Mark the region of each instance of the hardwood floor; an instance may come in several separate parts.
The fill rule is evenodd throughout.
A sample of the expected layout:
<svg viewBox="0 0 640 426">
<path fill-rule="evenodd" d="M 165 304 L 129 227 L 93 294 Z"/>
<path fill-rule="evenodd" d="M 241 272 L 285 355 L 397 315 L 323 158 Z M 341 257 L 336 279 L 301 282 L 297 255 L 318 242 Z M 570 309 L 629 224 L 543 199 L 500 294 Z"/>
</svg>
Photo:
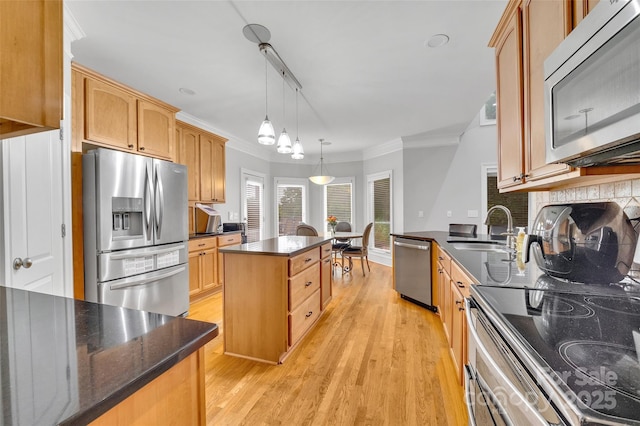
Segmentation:
<svg viewBox="0 0 640 426">
<path fill-rule="evenodd" d="M 391 268 L 370 262 L 372 272 L 364 278 L 355 260 L 354 273 L 343 276 L 334 275 L 334 298 L 313 329 L 284 364 L 275 366 L 223 355 L 222 295 L 218 294 L 191 305 L 189 318 L 214 322 L 220 326 L 220 335 L 205 346 L 207 417 L 208 425 L 426 425 L 467 425 L 467 418 L 462 389 L 456 382 L 455 372 L 439 317 L 434 313 L 401 299 L 392 288 Z"/>
</svg>

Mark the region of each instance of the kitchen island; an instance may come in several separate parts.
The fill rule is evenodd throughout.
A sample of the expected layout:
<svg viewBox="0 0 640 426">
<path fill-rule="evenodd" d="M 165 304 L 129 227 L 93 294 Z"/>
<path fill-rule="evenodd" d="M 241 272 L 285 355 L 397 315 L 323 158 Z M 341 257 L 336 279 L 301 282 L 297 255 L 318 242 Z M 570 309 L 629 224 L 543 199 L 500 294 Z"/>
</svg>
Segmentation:
<svg viewBox="0 0 640 426">
<path fill-rule="evenodd" d="M 0 376 L 2 380 L 2 415 L 0 423 L 4 425 L 26 425 L 126 424 L 205 424 L 203 345 L 218 335 L 218 328 L 215 324 L 9 288 L 0 286 L 0 343 Z"/>
<path fill-rule="evenodd" d="M 224 258 L 224 350 L 226 354 L 274 364 L 282 363 L 317 321 L 331 297 L 331 238 L 296 236 L 285 236 L 249 243 L 219 248 Z"/>
</svg>

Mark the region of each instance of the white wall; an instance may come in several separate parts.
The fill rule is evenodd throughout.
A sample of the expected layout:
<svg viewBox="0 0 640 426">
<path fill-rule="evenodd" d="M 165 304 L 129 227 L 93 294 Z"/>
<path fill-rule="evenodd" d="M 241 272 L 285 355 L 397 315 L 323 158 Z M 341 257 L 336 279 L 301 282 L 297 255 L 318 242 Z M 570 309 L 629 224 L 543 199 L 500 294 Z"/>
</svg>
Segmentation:
<svg viewBox="0 0 640 426">
<path fill-rule="evenodd" d="M 406 149 L 404 155 L 404 182 L 405 202 L 404 223 L 406 231 L 437 230 L 447 231 L 449 223 L 475 223 L 481 229 L 483 215 L 481 185 L 482 178 L 481 167 L 482 163 L 497 163 L 497 139 L 496 126 L 479 126 L 479 121 L 477 116 L 468 127 L 457 145 L 426 148 Z M 477 210 L 478 218 L 468 217 L 468 210 Z M 418 217 L 418 211 L 423 211 L 423 217 Z M 452 217 L 446 216 L 449 210 Z"/>
</svg>

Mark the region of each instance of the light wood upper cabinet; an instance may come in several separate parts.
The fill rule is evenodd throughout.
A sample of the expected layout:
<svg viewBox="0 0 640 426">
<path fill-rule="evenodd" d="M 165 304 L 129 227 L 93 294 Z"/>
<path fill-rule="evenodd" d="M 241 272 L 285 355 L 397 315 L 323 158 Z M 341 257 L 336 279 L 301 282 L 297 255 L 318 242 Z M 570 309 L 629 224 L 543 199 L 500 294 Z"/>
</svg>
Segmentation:
<svg viewBox="0 0 640 426">
<path fill-rule="evenodd" d="M 175 113 L 148 101 L 138 100 L 137 104 L 138 120 L 138 150 L 155 157 L 160 157 L 170 159 L 174 159 L 174 144 Z"/>
<path fill-rule="evenodd" d="M 225 202 L 225 147 L 226 139 L 183 122 L 177 121 L 176 125 L 179 130 L 180 139 L 177 143 L 177 151 L 181 153 L 177 161 L 188 166 L 188 198 L 190 202 L 221 203 Z"/>
<path fill-rule="evenodd" d="M 524 172 L 523 129 L 522 68 L 522 39 L 521 16 L 520 8 L 516 7 L 511 10 L 507 20 L 491 44 L 496 50 L 496 62 L 497 84 L 496 92 L 497 106 L 498 160 L 498 188 L 503 188 L 519 184 L 522 180 Z"/>
<path fill-rule="evenodd" d="M 524 118 L 525 180 L 530 181 L 568 172 L 572 169 L 567 164 L 546 164 L 546 152 L 544 108 L 544 61 L 563 40 L 571 30 L 571 3 L 566 1 L 532 0 L 525 0 L 522 7 L 523 31 Z"/>
<path fill-rule="evenodd" d="M 117 82 L 78 64 L 74 63 L 72 67 L 73 103 L 73 151 L 82 151 L 82 144 L 87 143 L 173 161 L 177 158 L 175 143 L 175 114 L 178 109 Z"/>
<path fill-rule="evenodd" d="M 0 138 L 6 138 L 59 128 L 62 117 L 63 89 L 63 17 L 61 0 L 36 0 L 32 1 L 0 1 L 0 64 Z"/>
<path fill-rule="evenodd" d="M 129 93 L 102 81 L 87 78 L 84 79 L 85 87 L 84 95 L 85 101 L 84 139 L 112 146 L 124 150 L 133 150 L 137 143 L 137 105 L 135 96 Z"/>
</svg>

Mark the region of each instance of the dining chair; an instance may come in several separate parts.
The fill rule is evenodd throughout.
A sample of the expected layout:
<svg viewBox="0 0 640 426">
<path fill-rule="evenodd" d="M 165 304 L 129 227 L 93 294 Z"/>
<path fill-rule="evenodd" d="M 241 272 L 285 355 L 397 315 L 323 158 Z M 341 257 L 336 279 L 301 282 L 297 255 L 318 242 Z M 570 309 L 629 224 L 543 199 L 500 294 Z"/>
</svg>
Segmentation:
<svg viewBox="0 0 640 426">
<path fill-rule="evenodd" d="M 335 238 L 332 247 L 332 251 L 334 258 L 334 266 L 337 262 L 337 255 L 343 250 L 350 246 L 351 239 L 345 238 Z M 341 221 L 336 224 L 335 231 L 338 232 L 351 232 L 351 226 L 349 222 Z"/>
<path fill-rule="evenodd" d="M 318 232 L 317 231 L 313 226 L 306 224 L 299 224 L 296 229 L 296 235 L 299 236 L 318 236 Z"/>
<path fill-rule="evenodd" d="M 352 271 L 353 267 L 353 263 L 352 258 L 356 257 L 360 258 L 362 267 L 363 277 L 365 274 L 364 265 L 365 259 L 367 264 L 367 268 L 370 270 L 368 259 L 368 249 L 369 239 L 373 223 L 369 223 L 365 228 L 363 232 L 362 241 L 362 246 L 352 246 L 348 247 L 341 252 L 343 267 L 344 271 L 344 259 L 348 257 L 349 263 L 349 271 Z"/>
</svg>

